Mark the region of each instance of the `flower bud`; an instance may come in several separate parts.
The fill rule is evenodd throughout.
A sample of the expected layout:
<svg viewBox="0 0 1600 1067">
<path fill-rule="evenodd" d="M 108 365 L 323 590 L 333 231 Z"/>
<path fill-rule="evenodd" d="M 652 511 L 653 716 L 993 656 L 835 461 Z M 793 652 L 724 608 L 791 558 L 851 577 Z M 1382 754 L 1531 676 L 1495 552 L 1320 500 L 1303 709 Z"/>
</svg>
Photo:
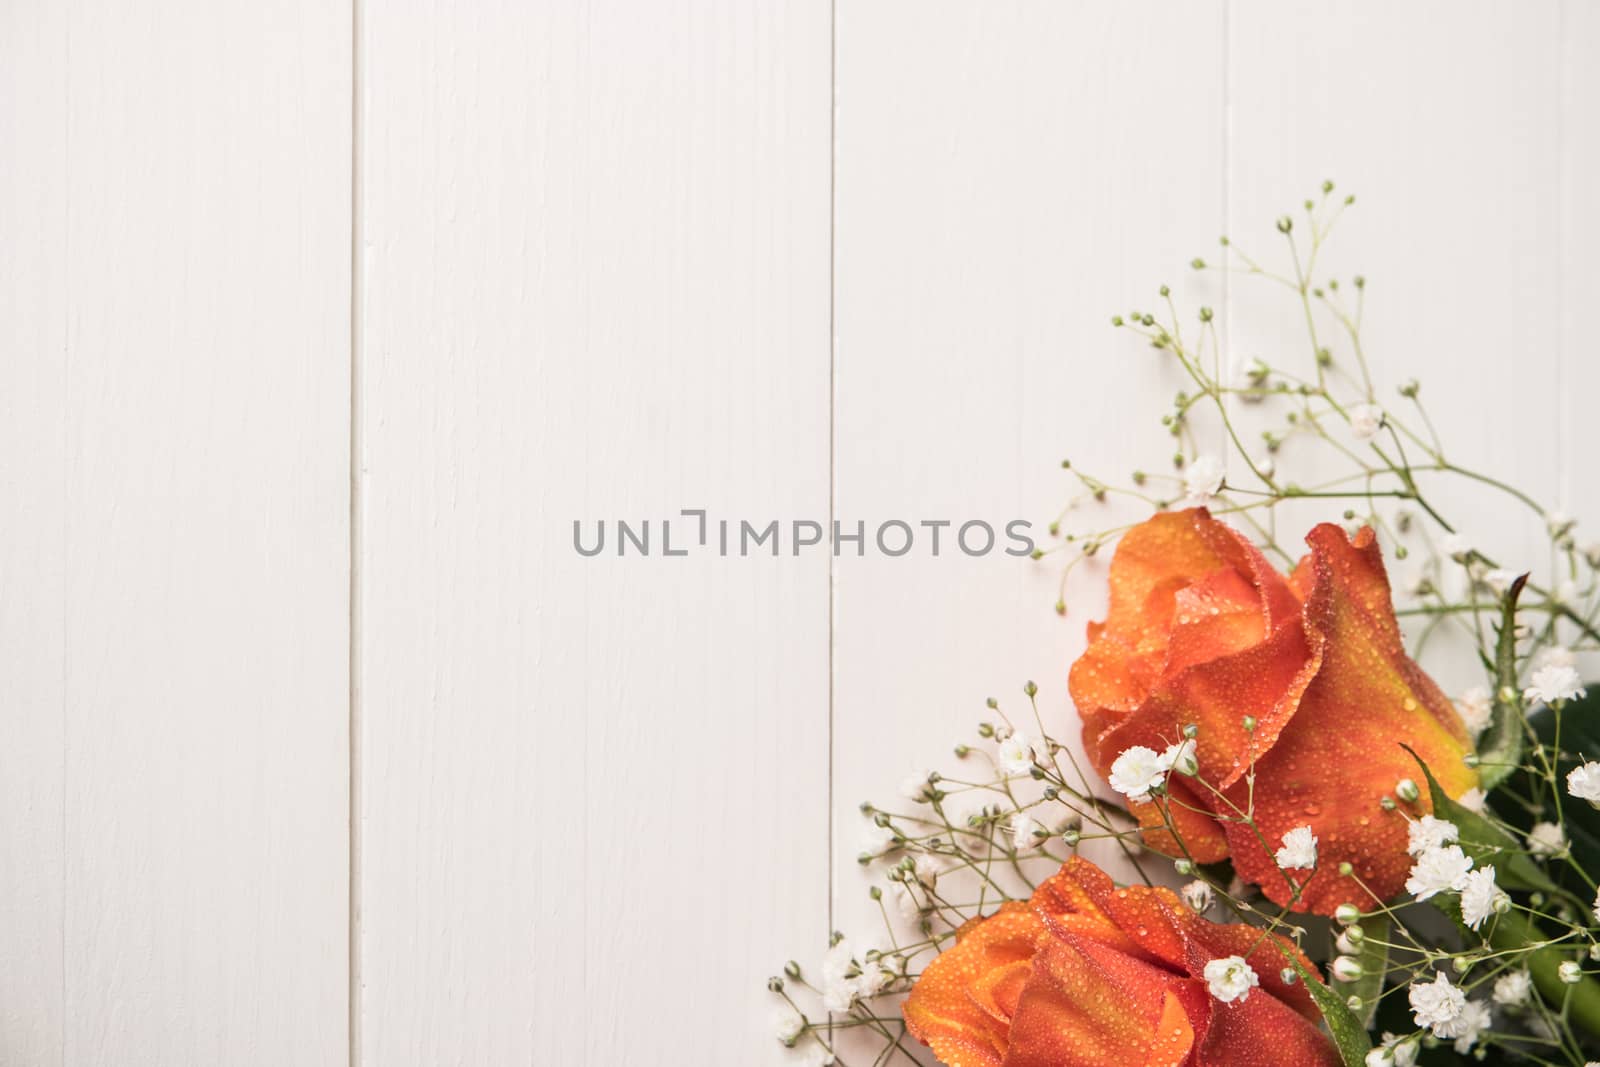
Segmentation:
<svg viewBox="0 0 1600 1067">
<path fill-rule="evenodd" d="M 801 975 L 801 969 L 798 963 L 793 960 L 789 960 L 784 966 L 784 973 L 791 979 L 798 980 Z"/>
<path fill-rule="evenodd" d="M 1285 967 L 1280 972 L 1280 980 L 1286 985 L 1294 985 L 1298 979 L 1298 973 L 1293 967 Z"/>
<path fill-rule="evenodd" d="M 1341 955 L 1335 958 L 1330 965 L 1330 971 L 1334 979 L 1343 982 L 1352 982 L 1361 978 L 1364 973 L 1364 969 L 1360 961 L 1350 956 Z"/>
<path fill-rule="evenodd" d="M 782 991 L 784 987 L 784 981 L 780 978 L 775 976 L 768 979 L 767 987 L 771 992 L 778 993 Z"/>
<path fill-rule="evenodd" d="M 1347 903 L 1338 906 L 1334 914 L 1335 919 L 1342 925 L 1349 926 L 1358 922 L 1361 917 L 1361 912 L 1355 905 Z"/>
<path fill-rule="evenodd" d="M 1364 1061 L 1365 1067 L 1396 1067 L 1396 1059 L 1392 1049 L 1380 1045 L 1368 1052 Z"/>
<path fill-rule="evenodd" d="M 1570 984 L 1577 984 L 1582 981 L 1583 975 L 1579 964 L 1574 961 L 1563 961 L 1558 968 L 1558 976 L 1563 983 Z"/>
<path fill-rule="evenodd" d="M 1252 715 L 1247 715 L 1242 718 L 1242 726 L 1248 732 L 1252 732 L 1256 729 L 1257 723 L 1256 717 Z"/>
<path fill-rule="evenodd" d="M 1350 877 L 1353 873 L 1353 865 L 1348 861 L 1342 861 L 1339 865 L 1338 872 L 1341 877 Z"/>
<path fill-rule="evenodd" d="M 1353 994 L 1346 999 L 1346 1004 L 1349 1009 L 1354 1012 L 1361 1012 L 1364 1007 L 1364 1001 L 1362 997 Z"/>
<path fill-rule="evenodd" d="M 1401 800 L 1407 803 L 1414 803 L 1420 798 L 1420 791 L 1414 780 L 1410 778 L 1403 778 L 1396 783 L 1395 793 Z"/>
<path fill-rule="evenodd" d="M 1188 877 L 1194 873 L 1194 864 L 1188 860 L 1180 858 L 1174 862 L 1174 870 L 1180 875 Z"/>
</svg>

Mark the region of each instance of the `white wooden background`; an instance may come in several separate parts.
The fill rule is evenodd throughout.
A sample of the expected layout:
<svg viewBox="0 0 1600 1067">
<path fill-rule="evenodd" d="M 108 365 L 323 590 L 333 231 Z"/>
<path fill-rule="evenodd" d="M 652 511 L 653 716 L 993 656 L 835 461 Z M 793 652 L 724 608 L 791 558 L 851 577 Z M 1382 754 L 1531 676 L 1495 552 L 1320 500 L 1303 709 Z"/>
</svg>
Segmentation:
<svg viewBox="0 0 1600 1067">
<path fill-rule="evenodd" d="M 1175 383 L 1105 321 L 1166 281 L 1243 316 L 1245 298 L 1181 269 L 1225 231 L 1271 243 L 1270 220 L 1330 176 L 1359 194 L 1338 254 L 1369 277 L 1370 341 L 1385 388 L 1415 373 L 1461 452 L 1600 524 L 1592 459 L 1600 151 L 1600 9 L 1585 0 L 1083 2 L 1079 0 L 697 0 L 615 3 L 2 0 L 0 36 L 0 1064 L 149 1065 L 780 1064 L 762 982 L 788 955 L 816 958 L 828 930 L 869 921 L 856 854 L 860 799 L 890 795 L 911 763 L 937 764 L 984 710 L 1034 677 L 1056 722 L 1069 722 L 1063 675 L 1095 604 L 1089 590 L 1056 620 L 1053 572 L 1008 557 L 578 559 L 571 520 L 659 517 L 694 507 L 751 519 L 1030 518 L 1043 525 L 1068 493 L 1059 458 L 1119 472 L 1166 454 L 1156 419 Z M 1256 354 L 1241 318 L 1230 359 Z M 1484 508 L 1484 536 L 1514 537 Z"/>
</svg>

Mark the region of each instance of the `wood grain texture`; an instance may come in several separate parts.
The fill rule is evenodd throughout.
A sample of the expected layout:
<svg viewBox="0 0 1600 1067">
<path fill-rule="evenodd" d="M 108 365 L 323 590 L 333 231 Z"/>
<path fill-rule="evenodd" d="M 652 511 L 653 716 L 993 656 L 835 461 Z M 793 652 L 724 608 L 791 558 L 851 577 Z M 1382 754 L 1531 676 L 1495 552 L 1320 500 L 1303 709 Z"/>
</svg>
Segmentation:
<svg viewBox="0 0 1600 1067">
<path fill-rule="evenodd" d="M 5 690 L 7 748 L 4 903 L 6 1004 L 0 1056 L 6 1063 L 329 1064 L 345 1059 L 346 802 L 350 13 L 320 4 L 189 3 L 152 8 L 7 6 L 6 70 L 25 90 L 8 101 L 6 228 L 6 355 Z"/>
<path fill-rule="evenodd" d="M 1163 281 L 1197 303 L 1218 301 L 1213 284 L 1181 266 L 1213 245 L 1222 223 L 1222 5 L 842 4 L 838 32 L 836 499 L 840 517 L 867 520 L 1030 520 L 1041 547 L 1054 513 L 1080 490 L 1060 467 L 1061 458 L 1108 479 L 1125 479 L 1136 465 L 1163 463 L 1172 447 L 1158 420 L 1178 382 L 1172 365 L 1108 324 L 1111 314 L 1150 304 Z M 835 923 L 848 934 L 872 937 L 882 925 L 855 857 L 865 821 L 855 807 L 866 799 L 894 806 L 901 777 L 917 764 L 961 776 L 950 749 L 959 741 L 975 744 L 989 695 L 1022 727 L 1032 726 L 1022 684 L 1035 679 L 1045 723 L 1057 737 L 1077 739 L 1065 670 L 1103 606 L 1103 565 L 1092 563 L 1069 589 L 1067 618 L 1055 616 L 1059 565 L 995 554 L 969 558 L 948 546 L 934 559 L 929 542 L 903 558 L 846 555 L 838 561 L 835 600 Z M 1080 530 L 1098 521 L 1091 504 L 1067 517 Z M 1118 871 L 1109 849 L 1087 848 Z"/>
<path fill-rule="evenodd" d="M 364 377 L 360 1044 L 363 1063 L 390 1065 L 697 1062 L 780 1063 L 763 978 L 826 932 L 827 555 L 662 558 L 660 520 L 671 519 L 677 546 L 694 526 L 679 509 L 708 508 L 712 521 L 828 518 L 828 9 L 812 3 L 699 2 L 675 5 L 382 5 L 364 13 Z M 572 523 L 623 520 L 654 527 L 651 557 L 604 555 L 588 560 L 574 552 Z"/>
<path fill-rule="evenodd" d="M 0 555 L 0 784 L 0 1002 L 0 1064 L 54 1064 L 61 1061 L 63 1042 L 63 833 L 65 637 L 63 551 L 66 393 L 65 368 L 68 287 L 66 248 L 66 82 L 67 20 L 63 11 L 0 6 L 0 155 L 9 162 L 0 173 L 0 323 Z"/>
</svg>

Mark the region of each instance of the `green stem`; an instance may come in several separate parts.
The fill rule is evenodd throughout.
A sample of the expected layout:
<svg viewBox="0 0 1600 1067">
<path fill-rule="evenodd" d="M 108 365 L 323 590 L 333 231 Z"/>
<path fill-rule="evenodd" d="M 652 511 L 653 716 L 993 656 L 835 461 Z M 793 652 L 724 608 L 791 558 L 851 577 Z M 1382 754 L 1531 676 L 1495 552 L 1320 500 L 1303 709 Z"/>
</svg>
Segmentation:
<svg viewBox="0 0 1600 1067">
<path fill-rule="evenodd" d="M 1537 989 L 1558 1011 L 1564 1005 L 1571 1021 L 1592 1037 L 1600 1037 L 1600 983 L 1588 976 L 1576 984 L 1565 983 L 1559 976 L 1559 966 L 1569 956 L 1552 945 L 1533 950 L 1527 957 L 1529 972 Z M 1547 940 L 1540 929 L 1528 918 L 1514 910 L 1498 917 L 1489 942 L 1498 950 L 1515 951 Z"/>
</svg>

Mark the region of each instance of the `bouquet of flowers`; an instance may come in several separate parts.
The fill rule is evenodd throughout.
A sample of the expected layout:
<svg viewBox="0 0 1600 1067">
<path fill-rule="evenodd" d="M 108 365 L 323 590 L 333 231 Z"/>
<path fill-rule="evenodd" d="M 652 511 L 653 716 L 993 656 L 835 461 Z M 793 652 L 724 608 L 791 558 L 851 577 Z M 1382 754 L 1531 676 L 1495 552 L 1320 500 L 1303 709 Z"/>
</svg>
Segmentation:
<svg viewBox="0 0 1600 1067">
<path fill-rule="evenodd" d="M 1188 383 L 1162 422 L 1177 446 L 1170 473 L 1135 473 L 1120 485 L 1064 463 L 1077 489 L 1036 559 L 1064 559 L 1062 586 L 1099 557 L 1108 605 L 1066 677 L 1078 722 L 1045 722 L 1031 681 L 1018 708 L 996 702 L 946 770 L 913 774 L 896 803 L 861 806 L 872 839 L 859 861 L 882 875 L 870 890 L 885 919 L 878 935 L 834 938 L 821 962 L 772 977 L 778 1039 L 819 1063 L 925 1062 L 928 1054 L 949 1067 L 1400 1065 L 1485 1061 L 1594 1066 L 1600 1030 L 1600 726 L 1575 657 L 1600 645 L 1600 546 L 1580 546 L 1573 522 L 1497 476 L 1458 464 L 1434 430 L 1415 380 L 1380 399 L 1362 346 L 1363 279 L 1325 277 L 1318 260 L 1348 198 L 1327 183 L 1301 214 L 1277 220 L 1285 268 L 1272 270 L 1224 238 L 1222 264 L 1192 267 L 1260 281 L 1287 296 L 1304 354 L 1224 375 L 1214 312 L 1183 315 L 1164 286 L 1159 309 L 1112 318 L 1176 364 Z M 1456 483 L 1492 494 L 1539 530 L 1538 562 L 1492 558 L 1449 515 Z M 1480 681 L 1451 699 L 1418 663 L 1469 654 Z M 1097 864 L 1116 854 L 1137 880 L 1120 886 Z"/>
</svg>

